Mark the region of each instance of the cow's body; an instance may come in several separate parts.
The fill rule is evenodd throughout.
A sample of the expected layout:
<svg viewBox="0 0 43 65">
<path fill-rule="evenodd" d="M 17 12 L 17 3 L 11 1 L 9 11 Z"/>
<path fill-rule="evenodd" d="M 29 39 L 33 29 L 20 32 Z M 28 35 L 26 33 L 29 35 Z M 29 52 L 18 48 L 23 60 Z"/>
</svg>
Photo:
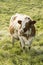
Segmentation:
<svg viewBox="0 0 43 65">
<path fill-rule="evenodd" d="M 29 47 L 30 46 L 35 35 L 36 30 L 35 32 L 35 25 L 34 27 L 35 21 L 31 20 L 31 18 L 29 16 L 20 14 L 16 14 L 12 16 L 10 20 L 10 26 L 9 27 L 10 33 L 12 37 L 12 42 L 14 45 L 14 38 L 19 39 L 21 43 L 22 49 L 25 45 L 26 43 Z"/>
</svg>

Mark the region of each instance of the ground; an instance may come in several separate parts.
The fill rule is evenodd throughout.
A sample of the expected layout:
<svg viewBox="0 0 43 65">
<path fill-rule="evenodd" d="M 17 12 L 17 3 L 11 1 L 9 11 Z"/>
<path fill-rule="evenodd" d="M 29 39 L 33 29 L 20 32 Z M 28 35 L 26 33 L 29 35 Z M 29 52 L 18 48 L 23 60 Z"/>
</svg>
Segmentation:
<svg viewBox="0 0 43 65">
<path fill-rule="evenodd" d="M 0 0 L 0 65 L 43 65 L 43 0 Z M 11 38 L 9 34 L 9 30 L 8 29 L 11 16 L 15 14 L 15 13 L 19 13 L 26 14 L 30 16 L 31 16 L 32 19 L 36 20 L 36 25 L 35 23 L 36 31 L 36 35 L 32 43 L 30 51 L 28 48 L 28 51 L 22 52 L 20 51 L 22 50 L 20 46 L 20 41 L 18 41 L 16 40 L 14 44 L 14 47 L 12 47 Z"/>
</svg>

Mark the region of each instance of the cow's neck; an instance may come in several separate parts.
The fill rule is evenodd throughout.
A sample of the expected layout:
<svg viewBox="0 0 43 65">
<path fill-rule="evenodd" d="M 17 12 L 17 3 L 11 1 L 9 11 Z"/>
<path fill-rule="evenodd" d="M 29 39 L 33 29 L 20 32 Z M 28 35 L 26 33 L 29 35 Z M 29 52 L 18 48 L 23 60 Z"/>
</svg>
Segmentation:
<svg viewBox="0 0 43 65">
<path fill-rule="evenodd" d="M 30 29 L 26 31 L 23 35 L 24 36 L 28 39 L 30 36 L 31 38 L 31 27 Z"/>
</svg>

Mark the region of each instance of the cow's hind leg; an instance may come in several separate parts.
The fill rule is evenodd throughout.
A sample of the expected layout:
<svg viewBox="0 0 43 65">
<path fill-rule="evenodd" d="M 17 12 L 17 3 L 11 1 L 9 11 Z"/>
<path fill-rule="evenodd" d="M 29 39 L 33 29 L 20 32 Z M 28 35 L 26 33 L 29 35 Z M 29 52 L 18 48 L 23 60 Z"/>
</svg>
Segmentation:
<svg viewBox="0 0 43 65">
<path fill-rule="evenodd" d="M 12 36 L 12 44 L 14 48 L 14 44 L 15 40 L 19 40 L 19 38 L 17 34 L 17 32 L 15 32 Z"/>
<path fill-rule="evenodd" d="M 13 35 L 12 38 L 12 45 L 14 48 L 14 40 L 15 40 Z"/>
</svg>

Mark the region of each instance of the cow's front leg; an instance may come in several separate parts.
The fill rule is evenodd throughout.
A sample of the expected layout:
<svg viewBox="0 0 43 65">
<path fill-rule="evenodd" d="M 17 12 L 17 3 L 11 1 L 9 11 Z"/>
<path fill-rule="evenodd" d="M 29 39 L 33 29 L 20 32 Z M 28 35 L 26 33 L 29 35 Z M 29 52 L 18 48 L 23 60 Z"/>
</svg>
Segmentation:
<svg viewBox="0 0 43 65">
<path fill-rule="evenodd" d="M 34 38 L 35 37 L 30 37 L 32 38 L 28 39 L 28 45 L 29 51 L 31 49 L 31 45 Z"/>
<path fill-rule="evenodd" d="M 25 49 L 25 43 L 22 36 L 19 36 L 20 42 L 20 46 L 21 44 L 22 49 Z"/>
<path fill-rule="evenodd" d="M 29 51 L 31 48 L 32 41 L 28 41 L 28 45 Z"/>
</svg>

